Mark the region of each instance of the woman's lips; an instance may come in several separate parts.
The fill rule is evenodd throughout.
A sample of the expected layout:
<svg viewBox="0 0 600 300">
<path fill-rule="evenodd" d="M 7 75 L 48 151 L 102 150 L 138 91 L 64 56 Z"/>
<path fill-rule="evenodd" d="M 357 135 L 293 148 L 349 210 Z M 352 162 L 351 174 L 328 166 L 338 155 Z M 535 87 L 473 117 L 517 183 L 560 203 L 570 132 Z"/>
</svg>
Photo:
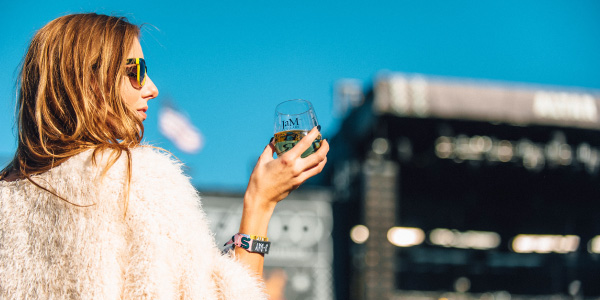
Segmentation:
<svg viewBox="0 0 600 300">
<path fill-rule="evenodd" d="M 147 113 L 146 115 L 147 108 L 143 109 L 141 109 L 137 110 L 140 115 L 144 121 L 147 117 Z"/>
</svg>

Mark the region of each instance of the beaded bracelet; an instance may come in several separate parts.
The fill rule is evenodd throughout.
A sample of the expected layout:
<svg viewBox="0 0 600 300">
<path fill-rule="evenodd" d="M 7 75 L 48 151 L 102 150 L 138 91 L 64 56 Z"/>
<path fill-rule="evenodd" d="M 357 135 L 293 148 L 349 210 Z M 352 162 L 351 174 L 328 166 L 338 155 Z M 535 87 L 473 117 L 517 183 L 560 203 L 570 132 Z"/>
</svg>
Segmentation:
<svg viewBox="0 0 600 300">
<path fill-rule="evenodd" d="M 231 245 L 231 247 L 240 247 L 244 249 L 249 252 L 265 254 L 269 253 L 270 246 L 270 242 L 269 242 L 267 237 L 237 233 L 224 245 L 226 247 Z"/>
</svg>

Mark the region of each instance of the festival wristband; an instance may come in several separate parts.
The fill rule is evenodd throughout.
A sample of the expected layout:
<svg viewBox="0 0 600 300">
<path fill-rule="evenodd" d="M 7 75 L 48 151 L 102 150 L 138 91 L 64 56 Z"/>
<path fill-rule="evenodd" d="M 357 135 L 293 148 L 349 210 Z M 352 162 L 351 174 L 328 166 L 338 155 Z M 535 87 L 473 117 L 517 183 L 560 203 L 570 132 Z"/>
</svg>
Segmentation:
<svg viewBox="0 0 600 300">
<path fill-rule="evenodd" d="M 227 246 L 232 244 L 237 247 L 241 247 L 249 252 L 265 254 L 269 254 L 270 244 L 268 238 L 259 236 L 237 233 L 223 246 Z"/>
</svg>

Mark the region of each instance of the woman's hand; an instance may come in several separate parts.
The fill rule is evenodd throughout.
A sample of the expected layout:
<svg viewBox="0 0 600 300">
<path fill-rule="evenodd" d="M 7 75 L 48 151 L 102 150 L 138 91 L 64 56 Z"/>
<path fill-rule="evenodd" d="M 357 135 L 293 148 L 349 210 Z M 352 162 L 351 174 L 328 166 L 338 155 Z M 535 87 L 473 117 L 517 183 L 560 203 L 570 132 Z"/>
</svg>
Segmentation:
<svg viewBox="0 0 600 300">
<path fill-rule="evenodd" d="M 267 236 L 268 225 L 276 204 L 287 196 L 293 190 L 297 188 L 309 178 L 321 172 L 327 161 L 326 156 L 329 150 L 329 143 L 324 139 L 320 148 L 313 154 L 305 158 L 301 158 L 302 153 L 309 148 L 319 134 L 318 129 L 314 128 L 291 149 L 277 159 L 273 158 L 275 149 L 273 144 L 269 144 L 262 153 L 250 177 L 249 183 L 244 198 L 244 205 L 239 232 L 250 235 Z M 258 275 L 262 276 L 264 258 L 262 254 L 248 252 L 240 247 L 235 247 L 235 256 Z"/>
<path fill-rule="evenodd" d="M 297 188 L 304 182 L 311 177 L 321 172 L 326 163 L 329 146 L 326 140 L 323 141 L 321 147 L 313 154 L 305 158 L 301 158 L 302 153 L 311 146 L 312 143 L 320 133 L 315 127 L 301 140 L 291 149 L 276 159 L 273 159 L 274 147 L 272 143 L 267 146 L 260 157 L 252 173 L 246 193 L 245 197 L 252 201 L 251 205 L 255 208 L 273 209 L 277 203 L 283 199 L 293 190 Z"/>
</svg>

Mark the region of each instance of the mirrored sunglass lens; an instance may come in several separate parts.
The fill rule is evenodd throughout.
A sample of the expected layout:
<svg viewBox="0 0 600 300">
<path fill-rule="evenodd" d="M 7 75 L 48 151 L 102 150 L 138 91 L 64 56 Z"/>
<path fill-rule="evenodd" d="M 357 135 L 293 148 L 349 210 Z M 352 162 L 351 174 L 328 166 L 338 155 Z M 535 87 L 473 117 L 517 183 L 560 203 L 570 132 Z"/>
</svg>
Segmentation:
<svg viewBox="0 0 600 300">
<path fill-rule="evenodd" d="M 127 76 L 130 77 L 131 82 L 134 87 L 139 88 L 143 87 L 145 83 L 147 70 L 146 64 L 144 59 L 139 58 L 137 59 L 127 59 L 126 63 L 134 66 L 127 67 Z"/>
<path fill-rule="evenodd" d="M 145 62 L 145 60 L 141 59 L 139 61 L 139 82 L 142 87 L 145 84 L 147 68 Z"/>
<path fill-rule="evenodd" d="M 139 88 L 138 75 L 138 73 L 137 66 L 130 66 L 132 67 L 127 67 L 126 72 L 127 77 L 129 77 L 131 83 L 134 87 Z"/>
</svg>

